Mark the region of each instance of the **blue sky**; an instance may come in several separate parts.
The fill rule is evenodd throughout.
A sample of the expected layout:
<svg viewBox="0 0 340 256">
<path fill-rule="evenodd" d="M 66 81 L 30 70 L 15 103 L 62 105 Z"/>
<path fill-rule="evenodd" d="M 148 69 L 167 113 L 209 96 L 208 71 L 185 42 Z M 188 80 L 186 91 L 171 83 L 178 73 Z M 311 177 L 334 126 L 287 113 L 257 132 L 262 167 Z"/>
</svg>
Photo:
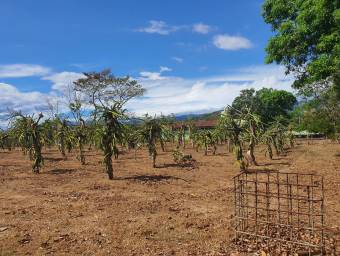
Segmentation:
<svg viewBox="0 0 340 256">
<path fill-rule="evenodd" d="M 7 108 L 21 109 L 27 112 L 34 112 L 43 109 L 47 98 L 62 102 L 65 86 L 81 76 L 82 72 L 111 68 L 115 75 L 130 75 L 147 88 L 145 97 L 132 101 L 128 106 L 131 111 L 140 114 L 145 112 L 154 113 L 177 113 L 204 112 L 221 108 L 232 101 L 241 89 L 252 87 L 258 88 L 265 87 L 290 89 L 291 79 L 284 76 L 284 68 L 276 66 L 268 66 L 264 64 L 266 42 L 272 34 L 270 28 L 261 18 L 261 5 L 263 1 L 255 0 L 210 0 L 166 0 L 162 1 L 150 0 L 145 1 L 73 0 L 44 1 L 40 0 L 0 0 L 0 7 L 0 102 L 0 118 Z"/>
</svg>

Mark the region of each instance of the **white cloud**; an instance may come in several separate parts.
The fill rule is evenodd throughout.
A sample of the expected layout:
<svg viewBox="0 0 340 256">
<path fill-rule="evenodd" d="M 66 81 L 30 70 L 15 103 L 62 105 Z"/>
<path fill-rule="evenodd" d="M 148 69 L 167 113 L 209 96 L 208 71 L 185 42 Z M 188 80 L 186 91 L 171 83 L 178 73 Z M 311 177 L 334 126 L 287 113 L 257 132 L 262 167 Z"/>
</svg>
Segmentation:
<svg viewBox="0 0 340 256">
<path fill-rule="evenodd" d="M 140 76 L 143 78 L 150 80 L 162 80 L 166 78 L 164 77 L 162 77 L 160 72 L 154 72 L 142 71 L 144 72 L 140 72 Z"/>
<path fill-rule="evenodd" d="M 49 68 L 38 65 L 28 64 L 13 64 L 9 65 L 0 65 L 0 78 L 8 78 L 23 77 L 36 76 L 40 76 L 47 75 L 51 71 Z"/>
<path fill-rule="evenodd" d="M 164 66 L 160 66 L 160 68 L 159 72 L 152 72 L 146 71 L 140 72 L 140 75 L 142 79 L 151 80 L 153 81 L 158 80 L 163 80 L 167 78 L 167 77 L 160 75 L 164 72 L 168 72 L 172 71 L 172 69 Z"/>
<path fill-rule="evenodd" d="M 6 111 L 8 107 L 8 109 L 15 109 L 19 108 L 23 110 L 23 111 L 35 109 L 33 108 L 39 108 L 45 104 L 44 100 L 45 96 L 43 93 L 32 91 L 34 92 L 21 92 L 15 87 L 9 84 L 4 83 L 0 83 L 0 100 L 2 104 L 1 105 L 0 112 Z"/>
<path fill-rule="evenodd" d="M 72 72 L 68 72 L 64 71 L 66 72 L 55 73 L 51 75 L 43 77 L 42 80 L 48 80 L 52 82 L 52 90 L 54 90 L 60 92 L 64 92 L 68 90 L 70 86 L 72 87 L 74 81 L 79 80 L 77 79 L 82 78 L 85 76 L 81 73 Z"/>
<path fill-rule="evenodd" d="M 179 63 L 183 63 L 184 59 L 179 57 L 172 57 L 172 61 L 173 60 Z"/>
<path fill-rule="evenodd" d="M 202 23 L 197 23 L 195 24 L 194 24 L 192 29 L 193 29 L 194 32 L 202 34 L 208 34 L 212 29 L 212 27 L 206 24 Z"/>
<path fill-rule="evenodd" d="M 58 104 L 59 112 L 63 112 L 67 111 L 69 86 L 72 88 L 73 81 L 85 76 L 81 73 L 69 72 L 59 72 L 61 73 L 56 73 L 40 78 L 43 80 L 47 80 L 53 83 L 52 84 L 51 91 L 48 93 L 42 93 L 37 91 L 27 92 L 22 92 L 18 90 L 15 86 L 5 83 L 0 83 L 0 127 L 6 127 L 9 121 L 4 119 L 8 114 L 10 110 L 14 110 L 21 111 L 26 114 L 29 114 L 41 112 L 48 114 L 49 110 L 48 106 L 48 102 L 53 102 L 51 103 Z"/>
<path fill-rule="evenodd" d="M 153 114 L 159 114 L 205 112 L 221 109 L 232 102 L 242 89 L 254 88 L 258 90 L 264 87 L 270 88 L 281 89 L 291 91 L 292 78 L 285 76 L 284 68 L 277 66 L 253 66 L 236 70 L 232 73 L 229 72 L 224 75 L 212 77 L 205 77 L 193 79 L 187 79 L 179 77 L 170 76 L 159 79 L 151 79 L 144 77 L 137 79 L 148 90 L 143 98 L 135 99 L 128 103 L 128 108 L 139 116 L 146 113 Z"/>
<path fill-rule="evenodd" d="M 159 20 L 150 20 L 148 26 L 136 29 L 137 32 L 141 32 L 153 34 L 168 35 L 171 33 L 181 30 L 192 31 L 195 33 L 203 34 L 207 34 L 213 30 L 213 27 L 210 26 L 201 22 L 193 24 L 194 25 L 182 25 L 176 26 L 170 25 L 163 21 Z"/>
<path fill-rule="evenodd" d="M 0 127 L 5 127 L 8 125 L 8 121 L 4 117 L 8 116 L 9 112 L 14 110 L 19 111 L 19 110 L 26 114 L 30 114 L 34 113 L 43 112 L 47 110 L 47 100 L 50 96 L 46 94 L 34 91 L 32 92 L 20 92 L 17 88 L 12 85 L 4 83 L 0 83 L 0 103 L 1 101 L 0 110 Z M 53 98 L 57 98 L 55 95 Z"/>
<path fill-rule="evenodd" d="M 36 91 L 28 92 L 22 92 L 18 90 L 15 86 L 8 84 L 4 83 L 0 83 L 0 127 L 6 127 L 8 124 L 8 120 L 4 119 L 9 113 L 11 110 L 21 111 L 25 114 L 30 114 L 34 113 L 43 112 L 47 117 L 50 113 L 48 104 L 49 102 L 57 106 L 58 104 L 58 110 L 62 113 L 67 111 L 69 99 L 69 89 L 72 88 L 72 82 L 84 76 L 80 73 L 68 72 L 62 72 L 47 76 L 42 78 L 42 80 L 48 80 L 52 82 L 52 90 L 48 93 L 44 93 Z"/>
<path fill-rule="evenodd" d="M 268 65 L 266 66 L 256 66 L 246 67 L 239 69 L 226 71 L 223 75 L 193 78 L 187 78 L 172 76 L 163 76 L 162 72 L 168 71 L 169 68 L 162 67 L 158 72 L 151 72 L 145 71 L 140 73 L 141 77 L 136 78 L 147 90 L 144 96 L 130 101 L 127 106 L 130 111 L 140 115 L 147 113 L 151 114 L 190 113 L 211 111 L 221 109 L 232 102 L 235 97 L 239 95 L 240 90 L 251 88 L 260 89 L 264 87 L 287 90 L 292 91 L 291 86 L 293 78 L 285 75 L 284 68 L 279 66 Z M 30 92 L 20 92 L 15 86 L 7 84 L 0 83 L 0 117 L 7 113 L 7 108 L 21 110 L 26 113 L 36 113 L 47 109 L 47 99 L 60 102 L 60 111 L 67 108 L 67 102 L 60 92 L 63 90 L 65 84 L 81 76 L 79 73 L 67 72 L 62 72 L 43 78 L 54 83 L 52 87 L 52 91 L 48 93 L 42 93 L 34 91 Z M 4 121 L 0 125 L 4 125 Z"/>
<path fill-rule="evenodd" d="M 213 44 L 218 48 L 225 50 L 231 50 L 248 49 L 252 47 L 252 44 L 247 38 L 239 36 L 232 36 L 225 34 L 223 35 L 218 35 L 214 36 L 213 40 Z"/>
<path fill-rule="evenodd" d="M 161 73 L 164 72 L 172 71 L 172 69 L 164 66 L 160 66 L 160 71 Z"/>
<path fill-rule="evenodd" d="M 150 20 L 149 22 L 149 26 L 137 29 L 138 32 L 143 32 L 153 34 L 167 35 L 180 29 L 180 27 L 176 26 L 171 26 L 167 24 L 163 21 Z"/>
</svg>

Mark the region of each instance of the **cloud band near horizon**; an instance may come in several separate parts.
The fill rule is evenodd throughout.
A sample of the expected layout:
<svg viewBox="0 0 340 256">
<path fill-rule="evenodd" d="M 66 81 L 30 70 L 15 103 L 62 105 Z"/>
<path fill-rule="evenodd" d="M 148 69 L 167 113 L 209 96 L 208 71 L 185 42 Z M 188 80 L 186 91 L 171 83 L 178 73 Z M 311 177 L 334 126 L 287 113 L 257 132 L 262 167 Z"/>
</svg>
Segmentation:
<svg viewBox="0 0 340 256">
<path fill-rule="evenodd" d="M 140 76 L 134 78 L 146 88 L 147 90 L 144 96 L 131 100 L 126 106 L 130 112 L 140 116 L 146 113 L 153 114 L 166 114 L 201 113 L 220 109 L 231 103 L 241 90 L 251 88 L 259 89 L 265 87 L 277 89 L 282 89 L 291 91 L 292 78 L 285 75 L 284 68 L 279 66 L 261 66 L 243 67 L 232 72 L 227 72 L 223 75 L 192 78 L 187 78 L 168 75 L 173 70 L 162 65 L 159 70 L 155 72 L 147 71 L 140 72 Z M 47 76 L 41 76 L 40 79 L 52 84 L 51 89 L 48 93 L 44 93 L 37 91 L 20 92 L 14 85 L 7 83 L 0 83 L 0 102 L 2 102 L 0 109 L 0 118 L 6 115 L 9 108 L 22 111 L 29 114 L 47 110 L 47 98 L 50 101 L 59 102 L 60 110 L 67 111 L 66 93 L 73 81 L 83 76 L 81 73 L 69 72 L 66 71 L 57 73 L 51 73 Z M 2 119 L 0 126 L 5 126 L 7 121 Z M 164 72 L 167 72 L 167 76 L 163 76 Z"/>
</svg>

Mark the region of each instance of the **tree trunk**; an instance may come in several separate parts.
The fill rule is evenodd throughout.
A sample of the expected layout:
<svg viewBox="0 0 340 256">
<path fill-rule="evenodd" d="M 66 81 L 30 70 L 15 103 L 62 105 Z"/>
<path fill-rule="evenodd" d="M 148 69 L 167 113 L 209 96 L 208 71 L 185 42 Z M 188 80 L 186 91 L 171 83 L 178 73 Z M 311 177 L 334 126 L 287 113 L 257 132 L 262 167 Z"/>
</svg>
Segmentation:
<svg viewBox="0 0 340 256">
<path fill-rule="evenodd" d="M 194 145 L 192 137 L 192 129 L 189 125 L 188 130 L 188 134 L 190 143 L 192 148 L 194 148 Z"/>
<path fill-rule="evenodd" d="M 227 141 L 227 145 L 228 151 L 229 153 L 233 151 L 232 150 L 231 139 L 228 139 Z"/>
<path fill-rule="evenodd" d="M 217 148 L 216 145 L 213 145 L 213 155 L 217 154 L 216 153 Z"/>
<path fill-rule="evenodd" d="M 104 160 L 106 171 L 110 180 L 114 179 L 113 178 L 113 174 L 112 159 L 113 152 L 112 147 L 112 137 L 110 132 L 108 130 L 107 132 L 103 137 L 103 142 L 104 156 Z"/>
<path fill-rule="evenodd" d="M 265 143 L 267 144 L 267 151 L 271 160 L 273 159 L 273 155 L 272 148 L 269 142 Z"/>
<path fill-rule="evenodd" d="M 236 127 L 234 128 L 233 141 L 233 149 L 236 156 L 237 162 L 239 163 L 240 171 L 246 171 L 246 165 L 244 161 L 244 158 L 242 150 L 242 144 L 240 140 L 239 139 L 240 130 Z"/>
<path fill-rule="evenodd" d="M 113 174 L 112 159 L 112 152 L 110 149 L 110 152 L 104 156 L 104 160 L 106 167 L 106 171 L 110 180 L 114 179 L 113 178 Z"/>
<path fill-rule="evenodd" d="M 85 158 L 84 151 L 83 138 L 82 140 L 81 135 L 78 139 L 79 153 L 79 159 L 82 165 L 85 165 Z"/>
<path fill-rule="evenodd" d="M 59 149 L 61 153 L 63 158 L 66 159 L 65 146 L 65 139 L 63 133 L 60 137 L 60 145 Z"/>
<path fill-rule="evenodd" d="M 255 122 L 252 122 L 250 123 L 251 137 L 248 149 L 249 150 L 249 154 L 251 158 L 252 163 L 255 165 L 257 165 L 256 159 L 254 154 L 254 150 L 256 141 L 255 142 L 256 132 L 256 127 L 254 123 Z"/>
<path fill-rule="evenodd" d="M 116 143 L 114 140 L 113 146 L 113 150 L 114 158 L 117 159 L 118 159 L 119 155 L 119 150 L 117 146 L 116 147 Z"/>
<path fill-rule="evenodd" d="M 35 173 L 39 173 L 40 171 L 41 165 L 43 161 L 43 158 L 41 152 L 41 145 L 39 135 L 37 131 L 35 130 L 33 133 L 32 140 L 33 138 L 33 156 L 34 162 L 32 167 L 32 171 Z M 32 128 L 35 129 L 36 129 L 36 127 Z"/>
<path fill-rule="evenodd" d="M 183 147 L 185 150 L 186 145 L 185 138 L 185 129 L 183 129 L 182 136 L 182 141 Z"/>
<path fill-rule="evenodd" d="M 156 157 L 157 153 L 155 152 L 153 152 L 152 157 L 153 168 L 156 168 Z"/>
<path fill-rule="evenodd" d="M 250 141 L 247 154 L 249 155 L 251 164 L 257 165 L 256 160 L 254 153 L 254 147 L 255 147 L 254 143 L 255 143 L 253 139 L 250 140 L 252 141 Z"/>
<path fill-rule="evenodd" d="M 115 119 L 111 114 L 109 112 L 105 118 L 106 129 L 102 139 L 102 141 L 104 152 L 104 160 L 106 171 L 110 180 L 114 179 L 113 178 L 113 177 L 112 156 L 114 152 L 114 144 L 113 146 L 114 138 L 114 132 L 116 120 Z"/>
<path fill-rule="evenodd" d="M 162 151 L 163 152 L 165 152 L 165 146 L 164 142 L 162 138 L 160 138 L 160 143 Z"/>
</svg>

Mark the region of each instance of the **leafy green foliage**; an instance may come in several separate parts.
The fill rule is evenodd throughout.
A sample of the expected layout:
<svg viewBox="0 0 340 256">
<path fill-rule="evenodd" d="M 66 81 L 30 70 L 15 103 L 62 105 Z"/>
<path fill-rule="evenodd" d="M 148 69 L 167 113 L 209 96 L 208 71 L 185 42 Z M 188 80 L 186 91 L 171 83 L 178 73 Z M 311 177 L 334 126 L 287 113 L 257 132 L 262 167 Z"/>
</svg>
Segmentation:
<svg viewBox="0 0 340 256">
<path fill-rule="evenodd" d="M 334 89 L 331 89 L 324 92 L 317 97 L 310 100 L 306 102 L 301 104 L 293 111 L 291 123 L 295 130 L 300 131 L 306 130 L 312 132 L 317 132 L 325 134 L 332 137 L 336 137 L 340 130 L 340 102 L 338 98 Z"/>
<path fill-rule="evenodd" d="M 178 165 L 182 167 L 186 167 L 197 168 L 197 163 L 195 159 L 194 160 L 191 154 L 184 154 L 181 150 L 180 152 L 179 147 L 176 148 L 176 149 L 172 151 L 172 154 L 174 162 Z"/>
<path fill-rule="evenodd" d="M 232 104 L 232 109 L 230 109 L 232 115 L 238 114 L 237 111 L 244 113 L 250 111 L 250 112 L 259 116 L 262 122 L 267 123 L 274 121 L 277 116 L 283 116 L 288 117 L 289 113 L 293 108 L 296 103 L 296 98 L 292 93 L 282 90 L 277 90 L 270 88 L 263 88 L 257 91 L 253 89 L 248 89 L 242 90 L 239 96 L 235 98 Z"/>
<path fill-rule="evenodd" d="M 274 62 L 285 65 L 287 73 L 292 73 L 296 76 L 296 80 L 292 86 L 299 89 L 311 86 L 316 83 L 329 83 L 335 85 L 340 92 L 340 85 L 339 81 L 340 73 L 340 1 L 336 0 L 266 0 L 263 6 L 263 15 L 265 22 L 271 25 L 275 35 L 270 39 L 266 48 L 267 53 L 266 62 L 270 63 Z"/>
<path fill-rule="evenodd" d="M 193 136 L 194 145 L 195 145 L 197 149 L 202 148 L 204 151 L 204 155 L 207 155 L 209 146 L 210 147 L 212 147 L 213 152 L 212 150 L 213 155 L 215 155 L 217 148 L 216 146 L 218 142 L 219 138 L 218 130 L 196 130 Z"/>
</svg>

